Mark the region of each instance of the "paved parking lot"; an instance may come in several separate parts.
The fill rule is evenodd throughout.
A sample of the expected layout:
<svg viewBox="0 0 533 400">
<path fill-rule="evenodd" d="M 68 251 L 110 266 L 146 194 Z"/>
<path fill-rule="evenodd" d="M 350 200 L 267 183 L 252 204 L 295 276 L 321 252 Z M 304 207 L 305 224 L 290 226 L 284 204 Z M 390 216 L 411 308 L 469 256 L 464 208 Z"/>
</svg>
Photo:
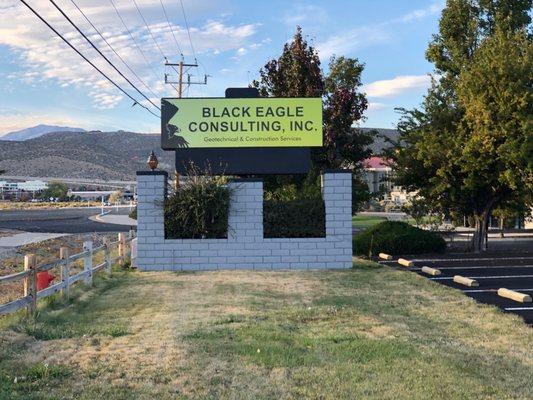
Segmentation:
<svg viewBox="0 0 533 400">
<path fill-rule="evenodd" d="M 0 212 L 0 229 L 18 230 L 28 232 L 63 233 L 73 234 L 78 233 L 109 232 L 120 231 L 128 232 L 131 226 L 105 223 L 94 221 L 88 218 L 101 212 L 100 207 L 92 207 L 90 208 L 72 208 L 50 209 L 4 210 Z M 128 207 L 118 208 L 120 209 L 111 208 L 113 214 L 126 215 L 130 212 Z"/>
<path fill-rule="evenodd" d="M 533 253 L 508 253 L 506 254 L 479 255 L 467 254 L 452 254 L 427 258 L 401 257 L 414 262 L 416 266 L 409 268 L 398 265 L 396 259 L 392 261 L 380 261 L 380 263 L 404 269 L 409 269 L 434 281 L 460 290 L 466 295 L 484 303 L 495 305 L 504 311 L 515 313 L 523 317 L 527 324 L 533 325 L 533 303 L 523 303 L 502 297 L 497 294 L 498 289 L 503 288 L 510 289 L 533 296 Z M 459 275 L 476 280 L 480 287 L 469 287 L 453 282 L 454 275 Z M 424 266 L 440 269 L 441 274 L 437 276 L 428 276 L 420 270 Z"/>
</svg>

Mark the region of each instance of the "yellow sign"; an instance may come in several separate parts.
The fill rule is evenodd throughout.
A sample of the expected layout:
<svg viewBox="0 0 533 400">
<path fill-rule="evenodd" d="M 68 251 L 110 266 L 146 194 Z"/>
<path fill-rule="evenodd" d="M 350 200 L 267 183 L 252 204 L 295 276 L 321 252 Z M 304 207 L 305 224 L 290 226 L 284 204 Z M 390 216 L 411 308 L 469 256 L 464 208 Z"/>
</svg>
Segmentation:
<svg viewBox="0 0 533 400">
<path fill-rule="evenodd" d="M 318 147 L 323 145 L 322 126 L 322 99 L 318 98 L 190 98 L 186 99 L 162 99 L 162 149 L 191 148 L 268 147 Z"/>
</svg>

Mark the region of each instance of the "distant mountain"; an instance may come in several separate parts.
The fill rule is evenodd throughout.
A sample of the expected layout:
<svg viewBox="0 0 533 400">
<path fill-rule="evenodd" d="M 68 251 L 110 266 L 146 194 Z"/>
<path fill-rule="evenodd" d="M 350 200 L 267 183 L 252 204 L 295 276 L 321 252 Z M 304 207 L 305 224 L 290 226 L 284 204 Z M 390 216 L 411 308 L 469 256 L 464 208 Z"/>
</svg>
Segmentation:
<svg viewBox="0 0 533 400">
<path fill-rule="evenodd" d="M 46 134 L 53 132 L 85 132 L 85 130 L 80 128 L 65 127 L 48 125 L 41 124 L 36 126 L 8 133 L 2 136 L 0 136 L 0 140 L 17 141 L 22 141 L 39 137 Z"/>
<path fill-rule="evenodd" d="M 79 178 L 113 180 L 134 180 L 137 170 L 147 170 L 146 161 L 150 152 L 154 150 L 159 160 L 159 168 L 172 172 L 174 171 L 174 152 L 160 150 L 160 134 L 144 134 L 124 131 L 110 132 L 91 131 L 81 134 L 74 132 L 52 132 L 39 137 L 22 141 L 0 140 L 0 170 L 6 170 L 5 175 L 37 177 Z M 393 139 L 398 138 L 398 131 L 391 129 L 375 129 L 380 133 L 374 137 L 375 142 L 371 147 L 374 155 L 379 155 L 386 146 L 383 136 Z M 373 128 L 361 128 L 367 131 Z"/>
<path fill-rule="evenodd" d="M 135 180 L 136 170 L 147 170 L 146 161 L 150 152 L 154 150 L 160 162 L 160 168 L 170 171 L 174 171 L 174 152 L 160 150 L 160 134 L 143 134 L 123 131 L 115 132 L 105 132 L 95 131 L 82 134 L 70 132 L 56 132 L 47 134 L 37 138 L 24 141 L 0 141 L 0 170 L 6 170 L 5 175 L 41 177 L 58 177 L 121 180 Z"/>
</svg>

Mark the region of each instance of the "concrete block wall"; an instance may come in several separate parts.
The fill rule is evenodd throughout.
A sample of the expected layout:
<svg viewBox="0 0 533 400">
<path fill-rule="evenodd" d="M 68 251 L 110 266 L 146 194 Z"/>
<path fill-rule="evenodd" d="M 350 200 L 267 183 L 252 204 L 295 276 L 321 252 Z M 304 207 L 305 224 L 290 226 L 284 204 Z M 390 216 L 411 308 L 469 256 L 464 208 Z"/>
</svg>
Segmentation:
<svg viewBox="0 0 533 400">
<path fill-rule="evenodd" d="M 228 239 L 166 239 L 164 233 L 163 203 L 166 191 L 167 173 L 160 171 L 142 171 L 137 173 L 138 188 L 137 229 L 137 265 L 140 270 L 206 270 L 229 269 L 256 269 L 260 270 L 281 269 L 309 269 L 350 268 L 352 263 L 351 174 L 346 171 L 332 171 L 323 173 L 322 188 L 326 211 L 326 236 L 318 238 L 286 238 L 280 239 L 263 237 L 263 184 L 261 180 L 238 179 L 228 183 L 232 193 L 228 224 Z"/>
</svg>

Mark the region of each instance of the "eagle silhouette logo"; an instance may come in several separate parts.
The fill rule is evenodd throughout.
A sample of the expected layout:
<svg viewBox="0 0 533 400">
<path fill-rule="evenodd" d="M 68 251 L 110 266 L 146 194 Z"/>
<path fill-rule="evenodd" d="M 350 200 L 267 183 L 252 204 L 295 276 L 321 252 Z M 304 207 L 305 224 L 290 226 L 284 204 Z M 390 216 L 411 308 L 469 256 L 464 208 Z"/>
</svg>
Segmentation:
<svg viewBox="0 0 533 400">
<path fill-rule="evenodd" d="M 181 129 L 177 126 L 168 122 L 164 126 L 168 139 L 179 148 L 189 148 L 189 143 L 184 137 L 179 135 Z M 176 115 L 180 108 L 165 100 L 163 100 L 162 104 L 165 109 L 165 114 L 170 115 L 169 121 Z"/>
</svg>

